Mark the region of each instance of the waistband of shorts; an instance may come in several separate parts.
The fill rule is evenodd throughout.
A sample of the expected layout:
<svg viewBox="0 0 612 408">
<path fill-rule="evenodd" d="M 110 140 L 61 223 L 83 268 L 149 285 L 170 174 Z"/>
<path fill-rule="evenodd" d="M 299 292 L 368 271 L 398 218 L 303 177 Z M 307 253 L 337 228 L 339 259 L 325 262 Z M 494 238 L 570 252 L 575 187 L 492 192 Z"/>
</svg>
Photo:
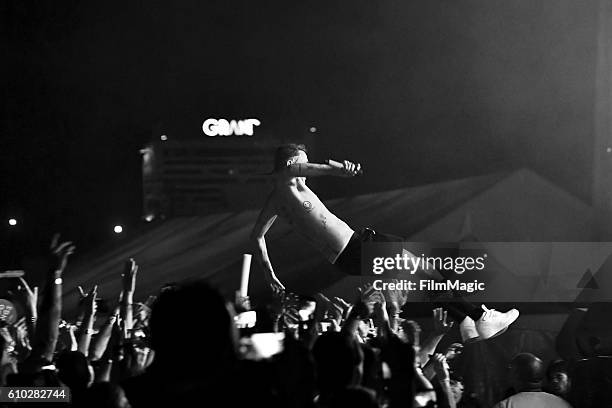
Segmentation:
<svg viewBox="0 0 612 408">
<path fill-rule="evenodd" d="M 366 227 L 360 229 L 358 233 L 356 232 L 353 236 L 357 235 L 356 236 L 356 238 L 363 242 L 372 240 L 375 234 L 376 236 L 376 231 L 370 228 Z"/>
</svg>

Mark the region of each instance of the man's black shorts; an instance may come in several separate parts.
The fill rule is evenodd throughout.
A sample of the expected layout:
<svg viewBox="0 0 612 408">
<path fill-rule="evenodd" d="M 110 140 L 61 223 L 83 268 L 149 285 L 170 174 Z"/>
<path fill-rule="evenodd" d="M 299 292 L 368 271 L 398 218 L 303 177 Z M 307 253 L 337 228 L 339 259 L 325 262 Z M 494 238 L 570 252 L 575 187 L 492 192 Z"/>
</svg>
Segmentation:
<svg viewBox="0 0 612 408">
<path fill-rule="evenodd" d="M 349 242 L 345 248 L 340 254 L 335 263 L 336 266 L 344 273 L 351 275 L 361 275 L 362 242 L 401 242 L 405 241 L 402 237 L 386 234 L 379 233 L 369 228 L 362 228 L 360 231 L 355 231 Z"/>
</svg>

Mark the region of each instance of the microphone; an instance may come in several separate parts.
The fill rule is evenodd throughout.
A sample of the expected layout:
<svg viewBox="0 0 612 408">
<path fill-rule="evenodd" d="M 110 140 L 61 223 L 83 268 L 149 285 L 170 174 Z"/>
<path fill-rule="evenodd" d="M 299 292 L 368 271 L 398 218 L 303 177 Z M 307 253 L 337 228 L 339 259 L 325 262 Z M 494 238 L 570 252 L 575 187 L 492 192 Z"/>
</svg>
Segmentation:
<svg viewBox="0 0 612 408">
<path fill-rule="evenodd" d="M 340 169 L 344 169 L 344 164 L 333 160 L 332 159 L 328 159 L 327 162 L 327 164 L 333 167 Z M 356 175 L 362 175 L 363 173 L 363 168 L 360 168 Z"/>
</svg>

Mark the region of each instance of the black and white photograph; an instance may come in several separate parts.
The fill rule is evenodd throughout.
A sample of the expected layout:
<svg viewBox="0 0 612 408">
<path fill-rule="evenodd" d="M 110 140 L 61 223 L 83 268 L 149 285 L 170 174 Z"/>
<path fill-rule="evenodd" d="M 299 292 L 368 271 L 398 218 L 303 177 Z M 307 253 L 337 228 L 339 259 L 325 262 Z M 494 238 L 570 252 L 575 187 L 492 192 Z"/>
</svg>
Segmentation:
<svg viewBox="0 0 612 408">
<path fill-rule="evenodd" d="M 0 0 L 0 407 L 142 408 L 149 407 L 391 408 L 612 408 L 612 0 L 362 0 L 340 1 L 219 0 L 145 1 Z"/>
</svg>

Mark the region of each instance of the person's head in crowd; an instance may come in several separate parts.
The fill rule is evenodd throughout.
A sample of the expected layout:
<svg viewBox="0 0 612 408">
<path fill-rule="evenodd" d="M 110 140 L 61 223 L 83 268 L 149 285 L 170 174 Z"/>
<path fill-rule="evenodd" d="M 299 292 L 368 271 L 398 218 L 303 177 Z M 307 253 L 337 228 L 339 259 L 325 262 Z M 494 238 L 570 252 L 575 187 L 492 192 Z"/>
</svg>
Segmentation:
<svg viewBox="0 0 612 408">
<path fill-rule="evenodd" d="M 528 391 L 540 391 L 545 374 L 545 368 L 541 359 L 530 353 L 520 353 L 513 358 L 510 364 L 510 379 L 513 387 L 517 392 Z"/>
<path fill-rule="evenodd" d="M 289 166 L 296 163 L 308 163 L 307 149 L 305 145 L 291 143 L 277 147 L 274 157 L 274 173 L 280 173 Z"/>
<path fill-rule="evenodd" d="M 563 360 L 556 360 L 549 364 L 546 375 L 546 391 L 563 398 L 568 397 L 571 387 L 571 380 L 569 372 L 569 368 L 567 362 Z"/>
<path fill-rule="evenodd" d="M 88 408 L 132 408 L 127 398 L 123 389 L 119 385 L 106 382 L 94 383 L 88 390 L 86 396 L 86 400 Z"/>
<path fill-rule="evenodd" d="M 202 373 L 202 367 L 214 367 L 214 364 L 232 363 L 237 357 L 237 334 L 232 314 L 221 294 L 204 281 L 193 281 L 165 289 L 159 296 L 153 306 L 150 322 L 151 345 L 155 352 L 155 365 L 159 368 L 178 370 L 185 374 L 196 372 Z"/>
<path fill-rule="evenodd" d="M 13 387 L 59 387 L 63 385 L 58 378 L 57 373 L 51 369 L 45 369 L 35 372 L 18 372 L 13 374 L 9 374 L 7 377 L 6 385 Z"/>
<path fill-rule="evenodd" d="M 332 394 L 349 386 L 360 384 L 363 372 L 363 353 L 356 339 L 343 333 L 333 332 L 324 332 L 316 341 L 313 348 L 313 354 L 317 375 L 317 379 L 319 390 L 322 396 L 327 396 Z"/>
<path fill-rule="evenodd" d="M 360 386 L 351 386 L 343 389 L 336 393 L 331 397 L 329 407 L 332 408 L 375 408 L 379 407 L 374 391 Z"/>
<path fill-rule="evenodd" d="M 78 351 L 63 351 L 58 357 L 55 365 L 56 365 L 58 377 L 62 383 L 74 390 L 79 390 L 87 388 L 93 380 L 93 374 L 92 369 L 87 360 L 84 354 Z"/>
</svg>

